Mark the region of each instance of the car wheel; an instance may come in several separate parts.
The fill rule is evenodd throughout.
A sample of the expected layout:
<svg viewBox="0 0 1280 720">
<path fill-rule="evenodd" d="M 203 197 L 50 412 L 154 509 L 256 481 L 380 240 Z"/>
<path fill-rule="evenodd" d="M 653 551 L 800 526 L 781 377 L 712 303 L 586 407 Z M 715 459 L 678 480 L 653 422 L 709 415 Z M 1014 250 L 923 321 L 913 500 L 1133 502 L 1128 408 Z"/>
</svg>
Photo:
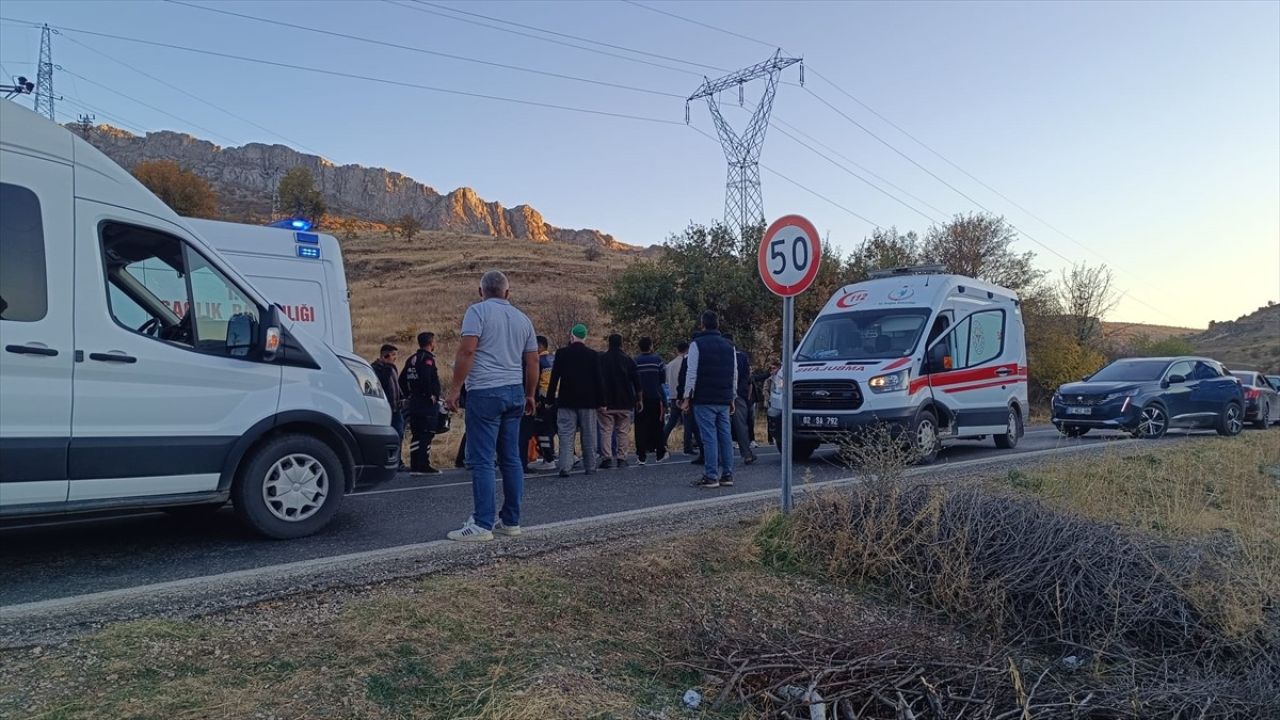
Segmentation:
<svg viewBox="0 0 1280 720">
<path fill-rule="evenodd" d="M 1271 417 L 1269 404 L 1263 404 L 1260 409 L 1257 420 L 1253 423 L 1256 429 L 1266 429 L 1270 424 L 1270 417 Z"/>
<path fill-rule="evenodd" d="M 338 457 L 330 447 L 313 436 L 298 434 L 286 434 L 271 440 L 255 450 L 243 465 L 232 490 L 232 500 L 239 517 L 255 531 L 270 538 L 283 539 L 302 537 L 316 532 L 329 522 L 337 511 L 346 486 L 344 469 Z"/>
<path fill-rule="evenodd" d="M 819 442 L 793 439 L 791 449 L 793 461 L 801 462 L 809 460 L 820 444 Z"/>
<path fill-rule="evenodd" d="M 1233 402 L 1228 404 L 1222 413 L 1219 417 L 1218 425 L 1216 429 L 1219 435 L 1226 436 L 1234 436 L 1239 434 L 1243 429 L 1243 412 L 1241 406 L 1237 403 Z"/>
<path fill-rule="evenodd" d="M 1077 425 L 1064 425 L 1059 428 L 1059 432 L 1064 435 L 1071 438 L 1077 438 L 1085 436 L 1090 432 L 1091 428 Z"/>
<path fill-rule="evenodd" d="M 1006 434 L 995 435 L 994 439 L 996 447 L 1002 449 L 1012 449 L 1016 447 L 1022 434 L 1022 423 L 1020 415 L 1016 407 L 1009 407 Z"/>
<path fill-rule="evenodd" d="M 1133 433 L 1135 437 L 1150 440 L 1158 439 L 1164 436 L 1168 429 L 1168 417 L 1163 407 L 1153 403 L 1140 410 L 1138 424 Z"/>
<path fill-rule="evenodd" d="M 932 464 L 937 458 L 940 447 L 936 416 L 931 410 L 925 409 L 916 414 L 911 426 L 911 433 L 908 439 L 917 454 L 917 463 L 923 465 Z"/>
</svg>

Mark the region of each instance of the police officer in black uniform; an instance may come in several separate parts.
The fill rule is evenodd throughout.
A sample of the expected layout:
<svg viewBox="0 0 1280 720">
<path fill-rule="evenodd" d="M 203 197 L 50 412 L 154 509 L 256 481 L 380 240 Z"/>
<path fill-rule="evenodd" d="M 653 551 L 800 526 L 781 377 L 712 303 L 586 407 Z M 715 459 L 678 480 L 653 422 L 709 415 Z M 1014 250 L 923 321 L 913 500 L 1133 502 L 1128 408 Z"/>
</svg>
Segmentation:
<svg viewBox="0 0 1280 720">
<path fill-rule="evenodd" d="M 410 472 L 416 474 L 437 474 L 441 471 L 433 467 L 430 462 L 431 445 L 439 418 L 439 402 L 441 391 L 438 369 L 434 354 L 434 332 L 421 332 L 417 337 L 420 350 L 408 358 L 400 375 L 400 384 L 407 403 L 406 414 L 412 435 L 410 445 Z"/>
</svg>

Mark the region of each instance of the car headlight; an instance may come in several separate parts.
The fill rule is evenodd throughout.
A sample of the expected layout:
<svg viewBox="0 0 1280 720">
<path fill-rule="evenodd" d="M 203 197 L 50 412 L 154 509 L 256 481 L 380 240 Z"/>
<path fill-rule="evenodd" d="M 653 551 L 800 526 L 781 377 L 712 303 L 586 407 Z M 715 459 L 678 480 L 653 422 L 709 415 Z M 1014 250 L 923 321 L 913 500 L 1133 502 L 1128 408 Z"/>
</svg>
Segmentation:
<svg viewBox="0 0 1280 720">
<path fill-rule="evenodd" d="M 871 390 L 876 393 L 882 393 L 898 391 L 907 389 L 909 382 L 910 374 L 910 370 L 903 370 L 898 372 L 877 376 L 872 378 L 868 381 L 868 385 Z"/>
<path fill-rule="evenodd" d="M 386 399 L 380 382 L 370 365 L 359 360 L 341 357 L 342 362 L 352 374 L 363 395 L 377 398 Z"/>
<path fill-rule="evenodd" d="M 1130 398 L 1136 396 L 1139 391 L 1137 388 L 1126 391 L 1118 392 L 1108 394 L 1104 399 L 1104 402 L 1108 402 L 1125 398 Z"/>
</svg>

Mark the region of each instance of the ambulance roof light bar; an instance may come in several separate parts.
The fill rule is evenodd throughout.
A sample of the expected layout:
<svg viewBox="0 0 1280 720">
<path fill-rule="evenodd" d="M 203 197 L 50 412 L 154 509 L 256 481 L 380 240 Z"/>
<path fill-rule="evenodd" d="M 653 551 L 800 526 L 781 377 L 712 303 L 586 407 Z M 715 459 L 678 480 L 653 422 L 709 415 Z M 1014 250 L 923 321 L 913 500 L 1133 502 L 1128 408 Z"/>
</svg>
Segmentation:
<svg viewBox="0 0 1280 720">
<path fill-rule="evenodd" d="M 948 273 L 946 266 L 942 264 L 921 264 L 923 265 L 906 266 L 887 268 L 883 268 L 872 271 L 870 274 L 870 279 L 880 279 L 908 275 L 923 275 L 946 274 Z"/>
</svg>

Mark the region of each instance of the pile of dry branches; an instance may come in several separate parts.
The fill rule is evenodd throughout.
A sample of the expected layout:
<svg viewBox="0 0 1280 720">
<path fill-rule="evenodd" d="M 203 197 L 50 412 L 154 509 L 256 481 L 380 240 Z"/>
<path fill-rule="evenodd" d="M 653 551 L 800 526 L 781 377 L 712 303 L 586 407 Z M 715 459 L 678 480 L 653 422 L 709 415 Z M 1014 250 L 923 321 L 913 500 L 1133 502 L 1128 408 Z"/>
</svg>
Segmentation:
<svg viewBox="0 0 1280 720">
<path fill-rule="evenodd" d="M 699 661 L 689 665 L 713 679 L 718 705 L 738 703 L 754 707 L 766 717 L 814 720 L 1024 720 L 1047 718 L 1168 718 L 1172 720 L 1238 720 L 1267 717 L 1277 709 L 1266 698 L 1241 695 L 1237 684 L 1220 677 L 1189 676 L 1165 667 L 1082 661 L 1075 655 L 1051 661 L 1042 658 L 1018 657 L 1004 650 L 976 652 L 900 626 L 868 625 L 838 638 L 802 633 L 787 637 L 763 637 L 755 631 L 744 632 L 707 623 L 700 638 Z"/>
<path fill-rule="evenodd" d="M 967 637 L 988 637 L 994 645 L 980 652 L 915 636 L 908 628 L 824 628 L 821 633 L 774 635 L 755 629 L 705 622 L 693 664 L 720 681 L 719 699 L 747 702 L 772 717 L 875 718 L 1000 718 L 1280 718 L 1280 602 L 1264 597 L 1253 605 L 1272 609 L 1241 633 L 1202 589 L 1207 585 L 1257 587 L 1232 575 L 1231 543 L 1175 544 L 1047 507 L 1040 502 L 975 483 L 923 484 L 904 479 L 889 458 L 873 480 L 843 492 L 822 494 L 805 503 L 791 517 L 770 522 L 761 537 L 818 576 L 853 586 L 874 585 L 944 618 Z"/>
</svg>

